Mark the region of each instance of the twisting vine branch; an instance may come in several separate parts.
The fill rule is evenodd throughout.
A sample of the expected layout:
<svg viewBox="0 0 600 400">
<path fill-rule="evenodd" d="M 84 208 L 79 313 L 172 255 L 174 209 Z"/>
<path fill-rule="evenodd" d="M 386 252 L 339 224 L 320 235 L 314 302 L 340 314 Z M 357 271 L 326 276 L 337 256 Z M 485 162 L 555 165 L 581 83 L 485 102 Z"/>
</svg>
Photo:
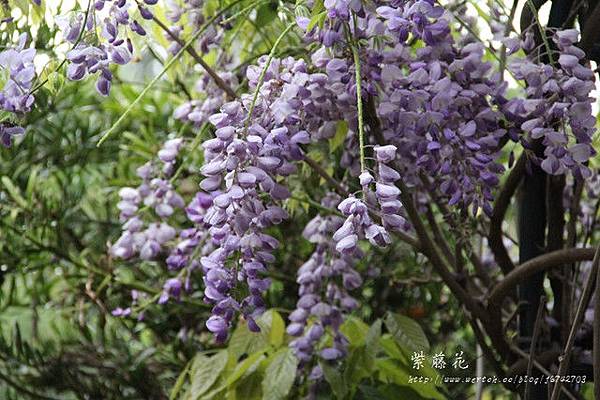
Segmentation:
<svg viewBox="0 0 600 400">
<path fill-rule="evenodd" d="M 489 245 L 496 261 L 505 275 L 514 269 L 514 265 L 503 242 L 502 228 L 502 224 L 511 201 L 522 179 L 524 173 L 527 160 L 525 154 L 521 155 L 509 174 L 496 199 L 490 219 L 490 224 L 488 236 Z"/>
</svg>

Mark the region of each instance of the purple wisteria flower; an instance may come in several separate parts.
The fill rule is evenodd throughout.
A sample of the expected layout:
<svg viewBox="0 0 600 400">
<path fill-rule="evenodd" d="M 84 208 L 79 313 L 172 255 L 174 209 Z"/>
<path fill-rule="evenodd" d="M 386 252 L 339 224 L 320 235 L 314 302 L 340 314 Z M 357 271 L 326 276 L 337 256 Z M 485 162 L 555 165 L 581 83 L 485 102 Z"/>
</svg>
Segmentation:
<svg viewBox="0 0 600 400">
<path fill-rule="evenodd" d="M 67 69 L 67 79 L 78 81 L 83 79 L 88 75 L 98 75 L 96 86 L 97 91 L 104 96 L 108 96 L 112 85 L 113 75 L 110 69 L 111 65 L 126 65 L 132 60 L 134 51 L 132 42 L 129 35 L 134 34 L 141 36 L 146 36 L 146 30 L 134 16 L 131 6 L 133 2 L 129 0 L 97 0 L 88 14 L 84 12 L 78 12 L 63 16 L 57 17 L 57 24 L 63 33 L 64 39 L 76 46 L 66 54 L 69 62 Z M 146 6 L 156 4 L 155 0 L 146 0 L 142 3 L 138 2 L 137 8 L 142 19 L 151 19 L 152 15 Z M 96 35 L 96 30 L 100 30 L 100 35 Z"/>
<path fill-rule="evenodd" d="M 121 200 L 117 205 L 120 211 L 120 219 L 123 224 L 123 234 L 111 248 L 112 255 L 117 258 L 128 259 L 136 255 L 145 260 L 151 260 L 159 255 L 167 243 L 176 237 L 177 232 L 168 222 L 168 218 L 178 209 L 184 209 L 185 203 L 182 197 L 177 193 L 172 184 L 168 179 L 173 172 L 174 163 L 182 144 L 182 139 L 171 139 L 166 142 L 158 154 L 161 166 L 150 163 L 145 164 L 137 169 L 137 176 L 142 179 L 142 183 L 137 188 L 125 187 L 119 190 Z M 147 225 L 141 213 L 142 209 L 152 209 L 161 222 Z"/>
<path fill-rule="evenodd" d="M 354 268 L 357 259 L 362 258 L 362 253 L 353 242 L 349 248 L 338 244 L 355 234 L 347 232 L 343 218 L 335 215 L 314 217 L 306 226 L 303 233 L 304 238 L 316 245 L 314 252 L 298 271 L 299 297 L 296 308 L 289 316 L 290 323 L 287 328 L 287 333 L 298 338 L 289 343 L 303 366 L 311 363 L 315 354 L 326 360 L 336 360 L 347 354 L 347 340 L 340 331 L 345 315 L 358 308 L 358 302 L 348 293 L 362 286 L 362 278 Z M 330 193 L 322 201 L 323 207 L 334 208 L 339 202 L 339 196 Z M 333 337 L 333 344 L 327 348 L 320 342 L 328 329 Z M 332 232 L 348 234 L 342 241 L 336 243 L 331 241 Z M 314 380 L 319 378 L 318 370 L 313 370 Z M 338 206 L 345 209 L 349 205 L 345 204 Z"/>
<path fill-rule="evenodd" d="M 0 109 L 12 113 L 15 117 L 19 117 L 30 111 L 35 100 L 32 91 L 33 82 L 36 75 L 35 67 L 33 62 L 36 54 L 36 49 L 26 47 L 28 37 L 27 34 L 22 34 L 19 38 L 19 44 L 14 48 L 8 48 L 0 53 L 0 71 L 6 78 L 4 85 L 0 91 Z M 19 136 L 25 134 L 25 129 L 12 122 L 6 121 L 0 123 L 0 140 L 5 147 L 10 147 L 15 136 Z"/>
<path fill-rule="evenodd" d="M 580 63 L 586 54 L 575 45 L 578 39 L 578 31 L 572 30 L 557 31 L 552 38 L 558 49 L 557 67 L 539 63 L 525 58 L 514 63 L 511 67 L 516 77 L 527 83 L 525 99 L 512 99 L 503 105 L 505 114 L 512 119 L 520 122 L 520 127 L 526 134 L 515 139 L 521 141 L 525 148 L 532 148 L 533 142 L 540 139 L 544 147 L 544 157 L 539 161 L 543 169 L 550 174 L 563 174 L 569 171 L 581 178 L 591 177 L 591 172 L 586 162 L 596 153 L 592 145 L 592 138 L 595 131 L 596 119 L 592 113 L 592 99 L 589 94 L 594 88 L 594 76 L 592 70 Z"/>
</svg>

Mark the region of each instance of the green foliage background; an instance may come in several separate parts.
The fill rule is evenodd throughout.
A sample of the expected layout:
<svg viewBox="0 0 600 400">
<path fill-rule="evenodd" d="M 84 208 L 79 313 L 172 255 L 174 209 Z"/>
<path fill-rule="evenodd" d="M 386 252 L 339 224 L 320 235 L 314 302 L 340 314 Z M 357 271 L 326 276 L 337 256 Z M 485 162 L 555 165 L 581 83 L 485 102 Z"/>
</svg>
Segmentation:
<svg viewBox="0 0 600 400">
<path fill-rule="evenodd" d="M 166 43 L 159 29 L 135 44 L 142 56 L 135 64 L 120 71 L 109 99 L 100 99 L 91 81 L 84 84 L 65 81 L 59 64 L 65 53 L 56 49 L 57 33 L 51 18 L 25 0 L 8 2 L 23 11 L 18 27 L 34 36 L 38 50 L 50 59 L 39 79 L 49 81 L 36 94 L 36 109 L 27 119 L 28 133 L 15 147 L 0 151 L 0 399 L 272 399 L 299 398 L 308 394 L 309 381 L 295 381 L 297 362 L 288 347 L 290 339 L 285 333 L 285 321 L 296 300 L 295 272 L 312 252 L 312 246 L 300 236 L 303 226 L 320 211 L 311 199 L 323 196 L 322 178 L 305 168 L 300 177 L 289 182 L 294 196 L 285 205 L 294 218 L 270 232 L 284 243 L 271 270 L 274 282 L 267 299 L 271 310 L 260 319 L 262 333 L 253 335 L 241 321 L 226 346 L 217 346 L 203 327 L 209 311 L 198 293 L 179 302 L 158 306 L 155 301 L 168 272 L 162 262 L 118 262 L 109 257 L 107 247 L 120 236 L 116 193 L 121 186 L 136 185 L 135 169 L 156 154 L 163 140 L 176 134 L 196 143 L 210 136 L 208 132 L 175 122 L 171 117 L 174 107 L 187 99 L 203 97 L 191 89 L 198 76 L 189 58 L 182 57 L 136 106 L 130 107 L 149 80 L 159 73 L 166 61 L 160 50 Z M 398 243 L 385 250 L 370 253 L 358 266 L 364 272 L 371 266 L 381 266 L 381 275 L 366 282 L 359 297 L 363 303 L 356 315 L 346 321 L 343 330 L 350 342 L 350 354 L 341 366 L 322 365 L 326 379 L 317 389 L 318 399 L 470 399 L 476 386 L 467 384 L 409 384 L 410 374 L 433 379 L 440 373 L 429 366 L 416 371 L 410 358 L 414 351 L 451 355 L 462 349 L 471 367 L 463 375 L 474 376 L 476 359 L 475 342 L 462 311 L 420 258 Z M 237 70 L 270 52 L 275 39 L 293 20 L 295 13 L 310 15 L 312 24 L 321 24 L 325 15 L 320 1 L 311 11 L 300 1 L 238 0 L 229 21 L 232 25 L 224 40 L 224 47 L 235 46 Z M 334 138 L 311 151 L 311 157 L 325 165 L 338 165 L 347 125 L 341 122 Z M 180 190 L 189 201 L 199 181 L 200 151 L 184 154 Z M 112 317 L 111 310 L 131 303 L 131 289 L 147 295 L 134 311 L 144 319 Z M 293 29 L 276 52 L 277 56 L 309 54 Z M 127 109 L 129 115 L 101 147 L 96 146 L 99 139 Z M 205 3 L 207 16 L 232 2 L 212 0 Z M 504 395 L 500 385 L 486 389 L 486 398 Z M 3 46 L 10 42 L 14 34 L 10 29 L 0 33 Z M 328 173 L 341 178 L 347 171 L 330 167 Z M 216 51 L 205 57 L 211 65 L 217 61 Z M 15 13 L 15 8 L 5 8 L 4 13 Z M 448 368 L 447 374 L 462 373 Z"/>
</svg>

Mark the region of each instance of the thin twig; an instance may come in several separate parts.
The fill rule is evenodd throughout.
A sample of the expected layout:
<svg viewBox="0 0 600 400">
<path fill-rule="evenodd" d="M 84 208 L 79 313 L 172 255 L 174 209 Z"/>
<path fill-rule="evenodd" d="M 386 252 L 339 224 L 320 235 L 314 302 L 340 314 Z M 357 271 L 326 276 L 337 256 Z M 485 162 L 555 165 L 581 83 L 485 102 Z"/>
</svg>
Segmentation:
<svg viewBox="0 0 600 400">
<path fill-rule="evenodd" d="M 557 373 L 558 377 L 566 375 L 569 365 L 570 359 L 574 344 L 576 335 L 583 320 L 588 303 L 589 304 L 596 281 L 596 277 L 598 273 L 598 269 L 600 262 L 600 245 L 598 245 L 594 256 L 590 273 L 587 279 L 575 314 L 574 319 L 567 342 L 561 357 L 559 357 L 560 361 L 559 368 Z M 554 388 L 552 392 L 551 400 L 557 400 L 563 383 L 558 379 L 555 384 Z"/>
<path fill-rule="evenodd" d="M 549 377 L 556 376 L 545 368 L 540 362 L 533 358 L 533 365 L 541 372 L 545 375 Z M 520 356 L 526 359 L 529 359 L 529 354 L 528 354 L 516 346 L 511 346 L 511 350 Z M 569 399 L 574 400 L 578 400 L 576 396 L 575 396 L 566 388 L 562 386 L 561 390 Z"/>
<path fill-rule="evenodd" d="M 155 16 L 153 16 L 154 22 L 172 38 L 180 46 L 185 49 L 190 56 L 208 73 L 218 87 L 222 89 L 227 95 L 230 101 L 236 98 L 236 93 L 203 59 L 196 51 L 192 46 L 185 47 L 185 42 L 182 40 L 175 34 L 159 19 Z"/>
<path fill-rule="evenodd" d="M 594 398 L 600 399 L 600 365 L 598 362 L 600 355 L 600 289 L 600 274 L 597 273 L 596 286 L 594 304 L 594 319 L 592 324 L 593 326 L 593 364 Z"/>
<path fill-rule="evenodd" d="M 533 362 L 535 355 L 537 341 L 539 334 L 544 311 L 546 304 L 546 298 L 543 296 L 540 300 L 537 313 L 533 331 L 528 360 L 527 371 L 527 377 L 531 377 L 533 366 Z M 528 400 L 529 396 L 529 380 L 527 380 L 525 385 L 524 394 L 524 400 Z"/>
</svg>

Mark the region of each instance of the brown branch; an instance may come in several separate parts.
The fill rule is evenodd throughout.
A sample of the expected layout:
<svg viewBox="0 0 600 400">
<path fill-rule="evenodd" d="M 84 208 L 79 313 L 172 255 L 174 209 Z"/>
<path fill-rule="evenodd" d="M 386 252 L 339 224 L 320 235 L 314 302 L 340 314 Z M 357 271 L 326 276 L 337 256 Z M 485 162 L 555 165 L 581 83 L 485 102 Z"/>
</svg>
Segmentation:
<svg viewBox="0 0 600 400">
<path fill-rule="evenodd" d="M 569 248 L 555 251 L 538 256 L 518 266 L 499 283 L 492 289 L 488 298 L 488 308 L 491 313 L 494 309 L 494 314 L 498 314 L 504 298 L 518 285 L 534 274 L 569 263 L 592 260 L 596 250 L 592 248 Z"/>
<path fill-rule="evenodd" d="M 421 246 L 420 250 L 429 260 L 438 274 L 456 297 L 471 312 L 478 318 L 485 318 L 484 310 L 475 300 L 458 282 L 441 256 L 437 247 L 431 238 L 414 203 L 411 192 L 402 179 L 398 179 L 397 185 L 400 190 L 400 198 L 408 216 L 417 234 L 418 239 Z M 381 130 L 381 126 L 377 115 L 372 97 L 369 97 L 365 109 L 365 119 L 368 124 L 373 135 L 378 143 L 383 145 L 386 143 Z M 403 169 L 395 161 L 395 167 L 398 171 Z"/>
<path fill-rule="evenodd" d="M 508 274 L 514 269 L 514 265 L 503 242 L 502 223 L 511 200 L 519 185 L 525 172 L 525 168 L 527 160 L 526 155 L 522 154 L 510 172 L 501 190 L 496 199 L 490 220 L 490 224 L 488 236 L 488 243 L 496 261 L 504 274 Z"/>
<path fill-rule="evenodd" d="M 448 263 L 456 266 L 456 260 L 452 253 L 452 252 L 440 229 L 439 225 L 436 220 L 431 207 L 428 203 L 426 206 L 426 217 L 434 238 L 436 242 L 440 247 L 443 254 Z"/>
<path fill-rule="evenodd" d="M 483 283 L 486 287 L 490 287 L 492 285 L 492 281 L 481 259 L 472 248 L 471 244 L 467 242 L 462 244 L 467 246 L 466 252 L 475 270 L 477 276 Z M 432 196 L 434 202 L 446 221 L 456 230 L 460 224 L 455 221 L 447 207 L 441 202 L 437 196 Z M 432 192 L 428 182 L 423 175 L 421 179 L 431 192 Z"/>
<path fill-rule="evenodd" d="M 595 287 L 600 261 L 600 244 L 594 252 L 592 267 L 589 275 L 585 283 L 583 290 L 573 321 L 568 339 L 561 356 L 557 376 L 562 376 L 566 375 L 570 363 L 570 359 L 574 344 L 576 335 L 584 318 L 586 309 L 592 296 L 594 287 Z M 552 392 L 551 400 L 557 400 L 559 396 L 562 385 L 561 379 L 557 380 Z"/>
<path fill-rule="evenodd" d="M 592 23 L 586 23 L 581 36 L 581 41 L 579 44 L 580 48 L 585 51 L 589 59 L 596 61 L 600 61 L 600 51 L 598 47 L 600 43 L 600 24 L 596 22 L 600 21 L 600 1 L 587 17 L 586 21 Z"/>
<path fill-rule="evenodd" d="M 507 375 L 502 365 L 498 360 L 495 355 L 493 349 L 489 346 L 485 340 L 484 334 L 482 330 L 477 321 L 472 318 L 468 318 L 469 321 L 473 330 L 473 332 L 480 346 L 483 353 L 488 361 L 492 366 L 499 379 Z"/>
<path fill-rule="evenodd" d="M 533 367 L 533 362 L 535 355 L 537 342 L 540 331 L 542 319 L 543 319 L 543 312 L 546 306 L 546 298 L 542 297 L 539 304 L 535 322 L 531 341 L 529 354 L 527 368 L 527 376 L 531 376 Z M 525 385 L 524 394 L 524 400 L 528 400 L 529 396 L 529 381 L 527 381 Z"/>
<path fill-rule="evenodd" d="M 547 180 L 547 193 L 546 198 L 547 220 L 547 236 L 546 251 L 549 252 L 564 248 L 565 214 L 565 208 L 563 204 L 563 197 L 565 185 L 565 175 L 558 176 L 548 175 Z M 552 315 L 563 326 L 568 325 L 568 319 L 563 318 L 564 303 L 568 303 L 564 288 L 565 280 L 563 276 L 567 266 L 550 271 L 548 276 L 550 280 L 552 290 L 554 294 L 554 302 L 552 310 Z"/>
<path fill-rule="evenodd" d="M 460 302 L 464 304 L 466 308 L 478 318 L 484 317 L 483 310 L 479 304 L 472 297 L 458 282 L 439 253 L 438 248 L 430 237 L 417 209 L 413 201 L 410 189 L 406 185 L 402 179 L 397 181 L 397 185 L 400 190 L 400 197 L 410 221 L 413 225 L 420 243 L 423 254 L 427 256 L 436 271 Z"/>
<path fill-rule="evenodd" d="M 186 50 L 195 61 L 202 66 L 202 67 L 210 76 L 214 81 L 216 85 L 220 88 L 226 93 L 229 100 L 234 100 L 237 96 L 235 92 L 203 59 L 195 50 L 192 46 L 188 46 Z M 163 30 L 176 42 L 182 47 L 185 47 L 185 42 L 182 40 L 175 34 L 160 20 L 155 16 L 153 16 L 153 19 L 159 27 Z"/>
<path fill-rule="evenodd" d="M 538 357 L 533 359 L 533 364 L 540 372 L 549 377 L 555 376 L 555 374 L 549 371 L 545 366 L 550 364 L 555 361 L 559 354 L 556 350 L 551 350 L 540 354 Z M 507 376 L 521 375 L 525 373 L 529 358 L 528 354 L 516 346 L 511 346 L 512 351 L 522 358 L 514 364 L 508 371 Z M 572 400 L 577 400 L 576 396 L 570 392 L 564 387 L 560 388 L 568 398 Z"/>
<path fill-rule="evenodd" d="M 593 336 L 593 381 L 595 382 L 594 387 L 594 398 L 600 399 L 600 364 L 597 362 L 600 358 L 600 289 L 600 274 L 597 274 L 596 286 L 594 304 Z"/>
<path fill-rule="evenodd" d="M 336 192 L 342 196 L 348 197 L 351 194 L 336 180 L 332 176 L 328 174 L 326 170 L 321 167 L 317 162 L 306 155 L 303 155 L 303 159 L 310 168 L 312 169 L 333 187 Z"/>
</svg>

